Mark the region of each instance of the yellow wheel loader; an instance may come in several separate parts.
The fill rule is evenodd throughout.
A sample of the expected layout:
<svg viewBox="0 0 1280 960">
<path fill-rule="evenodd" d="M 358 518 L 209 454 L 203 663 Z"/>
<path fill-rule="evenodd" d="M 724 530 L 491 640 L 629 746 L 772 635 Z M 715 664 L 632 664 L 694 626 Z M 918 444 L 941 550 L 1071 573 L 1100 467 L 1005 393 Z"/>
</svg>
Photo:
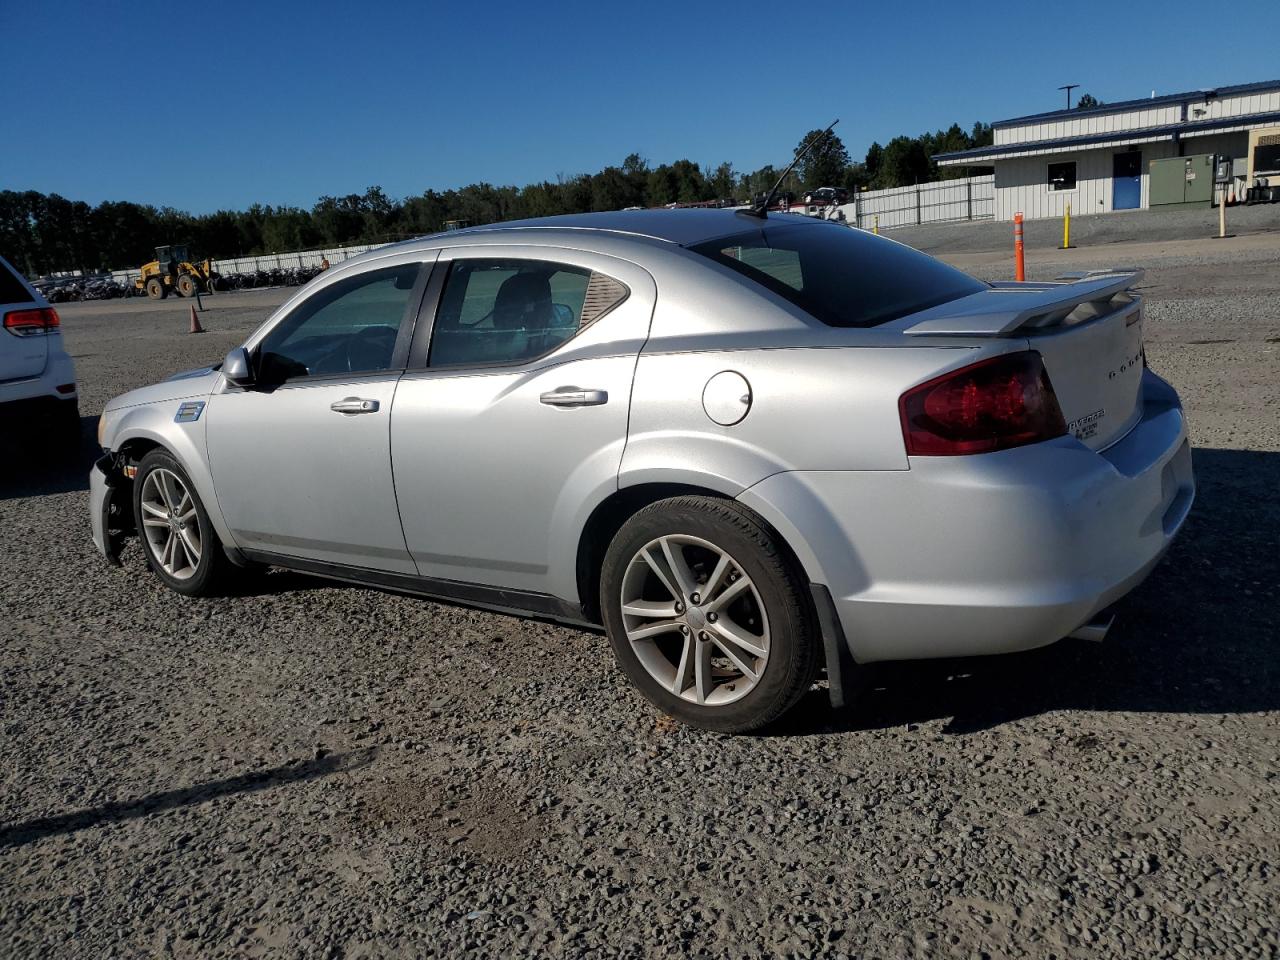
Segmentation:
<svg viewBox="0 0 1280 960">
<path fill-rule="evenodd" d="M 140 275 L 133 283 L 135 295 L 145 294 L 152 299 L 163 299 L 172 291 L 183 297 L 194 297 L 197 292 L 212 293 L 218 274 L 214 271 L 212 259 L 194 262 L 189 260 L 186 245 L 169 245 L 156 247 L 156 259 L 140 267 Z"/>
</svg>

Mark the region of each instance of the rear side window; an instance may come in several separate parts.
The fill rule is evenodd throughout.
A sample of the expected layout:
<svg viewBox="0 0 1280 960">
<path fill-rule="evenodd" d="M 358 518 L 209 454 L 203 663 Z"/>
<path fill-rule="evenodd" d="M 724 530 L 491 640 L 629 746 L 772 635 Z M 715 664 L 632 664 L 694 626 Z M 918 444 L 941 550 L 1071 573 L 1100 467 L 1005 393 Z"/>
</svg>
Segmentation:
<svg viewBox="0 0 1280 960">
<path fill-rule="evenodd" d="M 433 329 L 428 365 L 432 367 L 523 362 L 547 354 L 623 301 L 629 293 L 623 284 L 603 274 L 580 267 L 540 260 L 465 259 L 452 263 Z"/>
<path fill-rule="evenodd" d="M 986 285 L 953 268 L 908 247 L 889 242 L 854 229 L 835 225 L 770 225 L 767 220 L 760 228 L 691 247 L 691 251 L 723 264 L 796 305 L 823 323 L 838 327 L 871 327 L 987 289 Z"/>
<path fill-rule="evenodd" d="M 16 275 L 9 269 L 5 263 L 0 262 L 0 304 L 22 303 L 31 301 L 31 295 Z"/>
</svg>

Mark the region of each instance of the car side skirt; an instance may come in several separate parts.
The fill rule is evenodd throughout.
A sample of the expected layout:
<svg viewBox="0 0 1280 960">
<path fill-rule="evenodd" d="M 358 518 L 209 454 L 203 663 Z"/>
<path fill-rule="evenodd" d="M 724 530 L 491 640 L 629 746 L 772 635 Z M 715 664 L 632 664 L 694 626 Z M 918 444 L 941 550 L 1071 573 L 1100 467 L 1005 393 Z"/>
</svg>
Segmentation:
<svg viewBox="0 0 1280 960">
<path fill-rule="evenodd" d="M 264 551 L 244 549 L 240 552 L 247 560 L 349 583 L 415 595 L 434 600 L 482 609 L 527 618 L 546 620 L 599 632 L 602 626 L 586 619 L 579 607 L 565 600 L 546 594 L 500 588 L 482 584 L 410 575 L 282 555 Z"/>
</svg>

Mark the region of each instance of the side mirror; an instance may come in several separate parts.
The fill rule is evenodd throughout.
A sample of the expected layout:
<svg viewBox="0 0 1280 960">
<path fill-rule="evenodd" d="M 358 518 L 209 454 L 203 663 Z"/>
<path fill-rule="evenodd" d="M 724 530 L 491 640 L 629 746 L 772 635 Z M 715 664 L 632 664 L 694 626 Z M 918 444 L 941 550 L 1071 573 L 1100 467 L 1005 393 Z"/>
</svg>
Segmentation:
<svg viewBox="0 0 1280 960">
<path fill-rule="evenodd" d="M 248 387 L 254 384 L 254 376 L 248 352 L 243 346 L 233 348 L 226 356 L 220 370 L 228 382 L 241 387 Z"/>
</svg>

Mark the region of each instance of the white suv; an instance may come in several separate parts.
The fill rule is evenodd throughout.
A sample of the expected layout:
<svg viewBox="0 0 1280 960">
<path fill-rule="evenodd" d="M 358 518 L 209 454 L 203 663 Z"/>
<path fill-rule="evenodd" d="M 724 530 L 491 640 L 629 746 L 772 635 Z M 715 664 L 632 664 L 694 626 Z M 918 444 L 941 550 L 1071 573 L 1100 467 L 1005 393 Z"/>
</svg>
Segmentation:
<svg viewBox="0 0 1280 960">
<path fill-rule="evenodd" d="M 41 294 L 4 260 L 0 258 L 0 359 L 0 424 L 16 423 L 29 428 L 41 420 L 53 428 L 39 434 L 59 442 L 73 443 L 79 435 L 78 395 L 73 362 L 63 347 L 59 317 Z M 7 433 L 13 428 L 0 425 L 0 434 Z"/>
</svg>

